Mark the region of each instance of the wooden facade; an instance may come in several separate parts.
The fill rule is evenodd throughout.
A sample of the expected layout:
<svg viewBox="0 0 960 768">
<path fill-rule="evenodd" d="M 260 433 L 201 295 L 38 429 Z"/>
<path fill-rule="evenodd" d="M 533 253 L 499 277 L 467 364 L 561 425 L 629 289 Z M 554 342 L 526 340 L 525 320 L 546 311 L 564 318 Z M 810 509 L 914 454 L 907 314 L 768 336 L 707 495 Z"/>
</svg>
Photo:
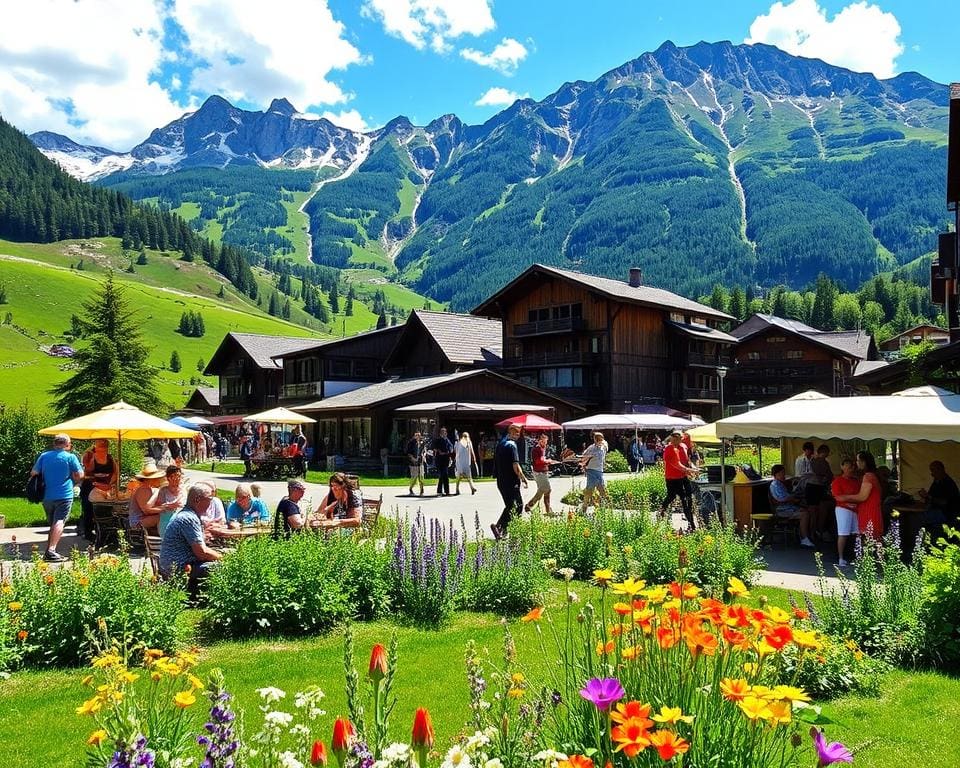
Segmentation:
<svg viewBox="0 0 960 768">
<path fill-rule="evenodd" d="M 472 312 L 503 320 L 503 369 L 525 383 L 584 403 L 590 411 L 629 412 L 634 404 L 661 403 L 683 410 L 709 411 L 720 401 L 716 367 L 729 363 L 729 351 L 735 340 L 715 327 L 729 316 L 665 291 L 633 286 L 639 298 L 633 298 L 629 284 L 535 265 Z"/>
</svg>

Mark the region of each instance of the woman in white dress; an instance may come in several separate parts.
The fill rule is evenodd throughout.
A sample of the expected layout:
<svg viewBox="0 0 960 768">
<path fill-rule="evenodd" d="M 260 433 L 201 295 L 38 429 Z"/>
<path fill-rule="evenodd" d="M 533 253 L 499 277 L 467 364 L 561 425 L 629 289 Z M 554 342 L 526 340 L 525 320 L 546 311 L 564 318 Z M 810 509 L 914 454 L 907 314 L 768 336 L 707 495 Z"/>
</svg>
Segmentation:
<svg viewBox="0 0 960 768">
<path fill-rule="evenodd" d="M 459 440 L 455 445 L 455 462 L 456 484 L 455 496 L 460 494 L 460 484 L 462 479 L 466 479 L 471 489 L 471 493 L 475 494 L 477 490 L 472 481 L 472 467 L 477 464 L 477 460 L 473 445 L 468 432 L 462 432 Z"/>
</svg>

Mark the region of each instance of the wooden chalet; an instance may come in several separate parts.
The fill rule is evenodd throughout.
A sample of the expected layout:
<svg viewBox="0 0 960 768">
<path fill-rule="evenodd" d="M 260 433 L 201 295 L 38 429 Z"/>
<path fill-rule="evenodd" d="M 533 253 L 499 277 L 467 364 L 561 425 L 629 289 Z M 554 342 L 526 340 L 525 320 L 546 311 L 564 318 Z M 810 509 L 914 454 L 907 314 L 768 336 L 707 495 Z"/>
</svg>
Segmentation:
<svg viewBox="0 0 960 768">
<path fill-rule="evenodd" d="M 733 317 L 671 292 L 642 284 L 642 270 L 632 268 L 626 281 L 609 279 L 535 263 L 471 312 L 475 315 L 499 319 L 502 323 L 503 370 L 525 384 L 582 403 L 589 411 L 628 412 L 643 404 L 662 404 L 711 416 L 719 405 L 718 366 L 730 365 L 730 352 L 737 339 L 719 329 Z"/>
<path fill-rule="evenodd" d="M 860 392 L 873 395 L 887 395 L 915 386 L 928 384 L 960 393 L 960 342 L 954 342 L 933 349 L 916 361 L 904 358 L 867 369 L 859 370 L 851 382 Z"/>
<path fill-rule="evenodd" d="M 184 407 L 182 411 L 196 413 L 204 415 L 221 415 L 220 400 L 220 390 L 216 387 L 197 387 L 191 395 Z"/>
<path fill-rule="evenodd" d="M 337 395 L 384 379 L 384 363 L 405 327 L 399 325 L 363 332 L 352 336 L 329 340 L 315 340 L 312 345 L 291 352 L 278 354 L 273 357 L 282 367 L 282 385 L 278 398 L 285 407 Z"/>
<path fill-rule="evenodd" d="M 855 393 L 852 379 L 857 372 L 872 367 L 863 364 L 879 360 L 878 351 L 872 337 L 862 331 L 825 332 L 800 322 L 763 314 L 755 314 L 730 333 L 739 340 L 734 355 L 734 362 L 727 379 L 726 402 L 732 405 L 754 403 L 758 405 L 778 401 L 812 388 L 832 397 Z"/>
<path fill-rule="evenodd" d="M 230 332 L 224 338 L 204 370 L 204 375 L 214 375 L 219 377 L 219 402 L 222 415 L 249 414 L 275 407 L 279 404 L 283 378 L 283 367 L 277 358 L 282 356 L 318 344 L 317 338 L 284 337 Z"/>
<path fill-rule="evenodd" d="M 920 324 L 886 340 L 878 345 L 879 354 L 885 359 L 891 360 L 899 358 L 903 349 L 908 346 L 925 342 L 930 342 L 937 346 L 943 346 L 950 343 L 950 334 L 948 330 L 931 324 Z"/>
<path fill-rule="evenodd" d="M 394 347 L 384 362 L 383 368 L 390 376 L 417 377 L 482 368 L 497 368 L 501 366 L 502 346 L 502 330 L 500 321 L 471 315 L 421 310 L 414 310 L 403 325 Z"/>
<path fill-rule="evenodd" d="M 556 422 L 568 420 L 580 410 L 576 405 L 554 394 L 536 389 L 492 370 L 476 369 L 433 376 L 387 380 L 300 406 L 296 410 L 317 419 L 316 424 L 308 425 L 308 435 L 318 461 L 335 454 L 344 457 L 346 467 L 356 469 L 383 466 L 384 456 L 393 456 L 402 466 L 405 443 L 416 430 L 431 437 L 444 425 L 453 436 L 453 431 L 469 431 L 477 447 L 495 436 L 494 424 L 505 418 L 527 412 L 537 412 Z"/>
</svg>

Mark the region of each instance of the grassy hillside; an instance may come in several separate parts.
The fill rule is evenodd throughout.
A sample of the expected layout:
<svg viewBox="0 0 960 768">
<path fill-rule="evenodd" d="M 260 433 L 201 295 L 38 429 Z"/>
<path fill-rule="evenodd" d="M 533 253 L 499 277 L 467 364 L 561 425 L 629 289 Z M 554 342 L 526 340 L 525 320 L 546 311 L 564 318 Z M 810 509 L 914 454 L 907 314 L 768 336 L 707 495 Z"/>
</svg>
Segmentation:
<svg viewBox="0 0 960 768">
<path fill-rule="evenodd" d="M 69 361 L 44 354 L 39 348 L 63 342 L 70 328 L 70 317 L 95 290 L 109 268 L 114 268 L 116 281 L 126 289 L 133 306 L 137 308 L 144 337 L 154 349 L 150 359 L 161 371 L 161 396 L 173 407 L 180 407 L 194 388 L 189 382 L 197 373 L 198 360 L 208 361 L 225 334 L 234 331 L 292 336 L 318 335 L 316 331 L 269 316 L 203 264 L 182 262 L 173 254 L 165 256 L 148 251 L 148 265 L 135 265 L 133 274 L 123 271 L 129 263 L 116 239 L 107 238 L 93 241 L 66 241 L 42 245 L 14 243 L 0 240 L 0 274 L 7 291 L 7 304 L 0 307 L 0 403 L 15 404 L 26 401 L 38 406 L 50 404 L 49 388 L 68 376 Z M 189 309 L 202 313 L 207 333 L 201 338 L 186 338 L 176 332 L 181 314 Z M 168 370 L 172 350 L 177 349 L 184 366 L 178 374 Z M 217 298 L 222 286 L 226 297 Z M 75 269 L 82 259 L 83 270 Z M 215 378 L 205 383 L 215 386 Z"/>
</svg>

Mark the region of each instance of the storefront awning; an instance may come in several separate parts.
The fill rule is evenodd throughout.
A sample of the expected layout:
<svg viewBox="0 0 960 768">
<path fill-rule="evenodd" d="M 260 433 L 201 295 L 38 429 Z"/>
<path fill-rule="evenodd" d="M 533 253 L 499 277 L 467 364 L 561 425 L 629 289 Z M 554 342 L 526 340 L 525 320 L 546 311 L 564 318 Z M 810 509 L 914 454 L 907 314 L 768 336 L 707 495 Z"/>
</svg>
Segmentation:
<svg viewBox="0 0 960 768">
<path fill-rule="evenodd" d="M 447 401 L 429 402 L 404 406 L 396 409 L 394 413 L 420 413 L 470 411 L 495 414 L 504 413 L 545 412 L 552 410 L 549 406 L 525 404 L 457 402 Z"/>
</svg>

